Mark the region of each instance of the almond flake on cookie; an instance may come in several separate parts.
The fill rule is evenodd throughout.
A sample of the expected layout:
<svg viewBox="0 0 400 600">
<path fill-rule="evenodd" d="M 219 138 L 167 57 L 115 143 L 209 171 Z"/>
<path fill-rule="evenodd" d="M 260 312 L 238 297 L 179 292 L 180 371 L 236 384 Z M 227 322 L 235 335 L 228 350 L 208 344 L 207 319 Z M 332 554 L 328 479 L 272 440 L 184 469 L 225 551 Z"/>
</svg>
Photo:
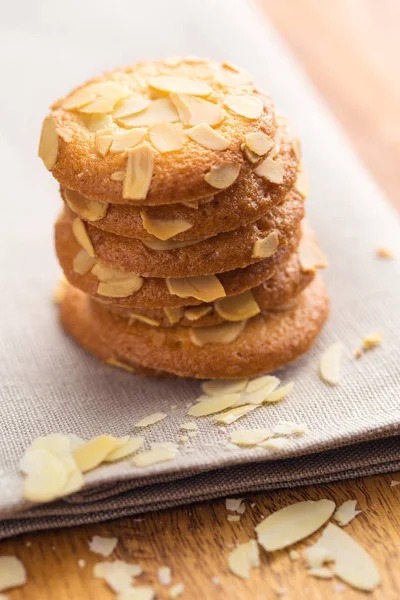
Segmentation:
<svg viewBox="0 0 400 600">
<path fill-rule="evenodd" d="M 256 161 L 259 157 L 268 153 L 274 145 L 274 140 L 268 135 L 262 132 L 256 132 L 245 135 L 245 146 L 253 153 L 257 156 Z"/>
<path fill-rule="evenodd" d="M 182 298 L 193 297 L 204 302 L 211 302 L 226 295 L 223 286 L 215 275 L 202 276 L 181 278 L 167 278 L 166 281 L 168 289 L 170 294 L 175 295 Z"/>
<path fill-rule="evenodd" d="M 171 94 L 171 100 L 176 108 L 182 123 L 195 126 L 195 125 L 206 124 L 213 126 L 220 124 L 226 116 L 226 112 L 218 105 L 212 102 L 185 94 Z"/>
<path fill-rule="evenodd" d="M 212 307 L 210 306 L 202 306 L 198 307 L 195 307 L 186 309 L 184 312 L 184 316 L 187 320 L 192 321 L 196 321 L 210 313 L 212 311 Z"/>
<path fill-rule="evenodd" d="M 57 160 L 59 144 L 59 139 L 56 128 L 56 123 L 52 115 L 45 118 L 43 123 L 39 145 L 38 155 L 44 163 L 46 168 L 50 171 L 52 170 Z"/>
<path fill-rule="evenodd" d="M 202 81 L 192 79 L 184 77 L 174 76 L 159 76 L 149 78 L 148 82 L 149 86 L 160 91 L 170 93 L 184 94 L 198 96 L 208 96 L 212 93 L 212 89 L 209 85 Z"/>
<path fill-rule="evenodd" d="M 123 198 L 130 199 L 142 200 L 146 198 L 152 178 L 154 161 L 152 149 L 147 145 L 143 145 L 134 148 L 127 151 L 128 156 L 127 167 L 124 180 L 123 189 Z"/>
<path fill-rule="evenodd" d="M 193 140 L 199 144 L 209 149 L 214 150 L 225 150 L 230 144 L 229 140 L 213 129 L 205 123 L 201 123 L 186 131 L 187 135 Z"/>
<path fill-rule="evenodd" d="M 116 131 L 111 134 L 112 139 L 112 143 L 109 149 L 110 153 L 119 153 L 124 151 L 135 146 L 141 142 L 146 133 L 146 130 L 142 128 L 137 128 L 130 130 Z"/>
<path fill-rule="evenodd" d="M 95 257 L 95 251 L 92 243 L 86 229 L 84 222 L 77 216 L 72 223 L 72 231 L 75 238 L 79 245 L 86 250 L 87 254 L 91 257 Z"/>
<path fill-rule="evenodd" d="M 252 256 L 258 258 L 267 258 L 273 255 L 279 246 L 279 234 L 275 231 L 268 234 L 265 238 L 257 240 L 254 245 L 253 250 Z"/>
<path fill-rule="evenodd" d="M 141 112 L 149 106 L 150 102 L 149 100 L 141 96 L 130 96 L 118 103 L 111 116 L 115 119 L 126 117 L 128 117 L 134 114 Z"/>
<path fill-rule="evenodd" d="M 205 181 L 210 185 L 215 188 L 220 189 L 224 189 L 231 186 L 236 180 L 239 175 L 240 169 L 240 165 L 233 163 L 223 163 L 216 166 L 211 167 L 209 171 L 204 177 Z"/>
<path fill-rule="evenodd" d="M 96 263 L 96 259 L 88 254 L 83 247 L 78 253 L 73 260 L 73 271 L 79 275 L 83 275 L 89 272 L 93 267 Z"/>
<path fill-rule="evenodd" d="M 245 117 L 249 119 L 255 119 L 259 118 L 262 114 L 264 109 L 263 101 L 259 97 L 252 95 L 228 95 L 224 97 L 224 103 L 228 108 L 241 116 Z"/>
<path fill-rule="evenodd" d="M 273 183 L 279 184 L 283 183 L 285 171 L 283 165 L 277 162 L 273 158 L 267 157 L 254 169 L 254 173 L 259 176 L 263 178 L 268 180 Z"/>
<path fill-rule="evenodd" d="M 159 239 L 163 241 L 170 239 L 177 235 L 190 229 L 194 225 L 185 219 L 159 219 L 151 217 L 144 209 L 140 213 L 144 229 Z"/>
<path fill-rule="evenodd" d="M 129 323 L 130 325 L 132 321 L 136 320 L 142 322 L 146 324 L 154 327 L 158 327 L 162 324 L 160 323 L 161 322 L 141 314 L 131 312 L 129 316 Z"/>
<path fill-rule="evenodd" d="M 117 123 L 122 126 L 128 128 L 146 126 L 153 126 L 165 122 L 174 122 L 179 120 L 179 116 L 174 105 L 169 98 L 161 98 L 151 101 L 150 103 L 145 109 L 138 113 L 123 117 L 116 118 Z"/>
<path fill-rule="evenodd" d="M 228 321 L 241 321 L 252 317 L 261 312 L 260 308 L 253 295 L 250 289 L 239 295 L 226 297 L 215 301 L 214 306 L 216 312 L 224 319 Z"/>
<path fill-rule="evenodd" d="M 167 122 L 163 122 L 155 125 L 150 130 L 150 138 L 152 143 L 159 152 L 163 153 L 180 150 L 187 139 L 186 134 L 175 124 Z"/>
<path fill-rule="evenodd" d="M 79 193 L 64 187 L 63 191 L 65 199 L 69 207 L 82 218 L 92 222 L 103 219 L 106 215 L 108 210 L 109 204 L 104 202 L 100 202 L 88 199 L 83 196 Z"/>
<path fill-rule="evenodd" d="M 193 344 L 197 346 L 202 346 L 208 344 L 229 344 L 235 341 L 245 329 L 247 321 L 243 319 L 243 321 L 224 323 L 217 325 L 204 327 L 190 328 L 189 333 L 190 339 Z"/>
</svg>

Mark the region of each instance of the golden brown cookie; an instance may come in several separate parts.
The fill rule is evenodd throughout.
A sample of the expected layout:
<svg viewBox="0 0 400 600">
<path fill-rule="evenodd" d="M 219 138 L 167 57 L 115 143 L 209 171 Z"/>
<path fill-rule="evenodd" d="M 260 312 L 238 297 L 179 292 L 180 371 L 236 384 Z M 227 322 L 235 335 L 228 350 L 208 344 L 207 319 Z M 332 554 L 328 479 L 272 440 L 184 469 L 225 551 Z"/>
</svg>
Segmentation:
<svg viewBox="0 0 400 600">
<path fill-rule="evenodd" d="M 209 196 L 232 185 L 236 180 L 244 163 L 251 164 L 254 172 L 266 182 L 267 192 L 279 190 L 291 172 L 276 157 L 276 122 L 272 101 L 258 91 L 250 75 L 229 63 L 195 62 L 185 59 L 176 64 L 160 61 L 138 63 L 94 78 L 54 104 L 43 126 L 39 153 L 46 166 L 60 183 L 90 199 L 106 202 L 156 205 L 182 202 Z M 293 153 L 291 163 L 298 161 Z"/>
<path fill-rule="evenodd" d="M 304 214 L 304 201 L 297 192 L 292 191 L 283 204 L 273 208 L 259 220 L 229 232 L 222 233 L 204 240 L 197 240 L 178 242 L 170 240 L 164 241 L 138 240 L 115 235 L 98 229 L 91 224 L 80 221 L 80 231 L 86 231 L 79 240 L 83 248 L 87 242 L 92 245 L 94 256 L 102 263 L 111 268 L 135 273 L 145 277 L 181 277 L 205 275 L 229 271 L 257 262 L 273 254 L 278 248 L 288 244 L 297 229 Z M 80 219 L 66 206 L 63 215 L 56 224 L 56 246 L 68 245 L 68 238 L 76 235 L 73 229 Z"/>
<path fill-rule="evenodd" d="M 153 327 L 136 321 L 132 322 L 112 314 L 99 303 L 91 301 L 90 308 L 94 325 L 99 336 L 122 361 L 139 361 L 144 366 L 162 370 L 181 376 L 201 378 L 237 378 L 257 375 L 275 370 L 295 360 L 309 349 L 318 335 L 328 315 L 329 304 L 324 283 L 318 276 L 299 296 L 295 307 L 280 313 L 260 314 L 246 322 L 230 323 L 207 328 L 190 329 L 186 327 L 162 328 Z"/>
</svg>

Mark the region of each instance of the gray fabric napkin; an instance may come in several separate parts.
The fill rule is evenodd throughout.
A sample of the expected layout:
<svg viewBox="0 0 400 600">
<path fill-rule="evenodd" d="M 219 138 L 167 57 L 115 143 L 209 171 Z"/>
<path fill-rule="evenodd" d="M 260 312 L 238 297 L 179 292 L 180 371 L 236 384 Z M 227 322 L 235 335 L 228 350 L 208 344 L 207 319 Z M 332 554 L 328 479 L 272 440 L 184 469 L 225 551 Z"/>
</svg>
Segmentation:
<svg viewBox="0 0 400 600">
<path fill-rule="evenodd" d="M 3 167 L 0 230 L 1 291 L 0 382 L 1 413 L 0 460 L 0 537 L 49 527 L 86 523 L 232 493 L 291 486 L 400 469 L 400 393 L 399 306 L 400 282 L 398 261 L 383 261 L 374 256 L 377 245 L 387 245 L 400 257 L 400 228 L 395 214 L 357 160 L 330 115 L 276 35 L 252 5 L 242 0 L 205 0 L 201 2 L 149 0 L 139 5 L 126 0 L 111 3 L 71 0 L 66 12 L 61 2 L 40 1 L 27 4 L 22 14 L 15 3 L 7 5 L 0 27 L 0 62 L 5 93 L 0 95 L 0 159 Z M 200 434 L 183 447 L 174 461 L 139 470 L 128 461 L 99 468 L 86 476 L 87 486 L 75 496 L 48 505 L 32 507 L 22 499 L 18 460 L 34 437 L 57 431 L 72 432 L 87 438 L 106 432 L 116 435 L 131 434 L 136 420 L 158 410 L 169 413 L 167 419 L 145 431 L 146 443 L 178 440 L 179 424 L 187 420 L 187 405 L 199 395 L 198 381 L 146 380 L 101 364 L 68 339 L 59 327 L 51 296 L 58 272 L 53 250 L 52 225 L 60 205 L 57 187 L 36 156 L 41 121 L 50 102 L 87 78 L 103 70 L 138 59 L 190 53 L 228 59 L 250 69 L 289 119 L 303 142 L 306 169 L 310 175 L 312 193 L 307 203 L 308 214 L 332 263 L 325 276 L 333 304 L 330 320 L 313 351 L 279 373 L 284 382 L 295 381 L 295 388 L 286 400 L 275 406 L 262 407 L 229 427 L 220 428 L 209 418 L 198 420 Z M 236 427 L 271 427 L 282 419 L 307 423 L 308 432 L 279 453 L 257 449 L 231 449 L 220 445 Z M 318 362 L 322 350 L 338 339 L 346 345 L 341 384 L 331 388 L 318 379 Z M 384 344 L 355 361 L 352 353 L 366 334 L 376 331 L 384 333 Z"/>
</svg>

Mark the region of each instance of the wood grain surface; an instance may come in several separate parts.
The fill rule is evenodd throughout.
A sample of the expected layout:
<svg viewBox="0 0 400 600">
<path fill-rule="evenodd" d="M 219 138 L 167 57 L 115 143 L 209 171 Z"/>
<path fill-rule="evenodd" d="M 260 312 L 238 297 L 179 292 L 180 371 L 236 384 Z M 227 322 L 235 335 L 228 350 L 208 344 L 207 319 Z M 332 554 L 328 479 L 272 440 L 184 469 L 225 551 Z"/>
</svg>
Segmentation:
<svg viewBox="0 0 400 600">
<path fill-rule="evenodd" d="M 303 558 L 293 563 L 285 550 L 269 554 L 262 552 L 261 568 L 253 571 L 248 581 L 242 581 L 228 572 L 226 560 L 232 545 L 254 536 L 254 525 L 270 512 L 298 500 L 328 498 L 339 504 L 348 499 L 356 499 L 362 511 L 346 528 L 371 554 L 379 566 L 383 584 L 369 596 L 374 600 L 394 600 L 400 598 L 400 486 L 390 487 L 393 474 L 338 483 L 251 495 L 247 499 L 248 508 L 239 523 L 228 522 L 224 501 L 220 500 L 144 515 L 139 518 L 125 518 L 102 524 L 24 535 L 0 543 L 0 555 L 13 554 L 23 560 L 28 572 L 28 584 L 9 593 L 10 600 L 107 600 L 115 597 L 102 581 L 93 579 L 92 568 L 102 558 L 89 551 L 88 541 L 93 535 L 116 536 L 120 541 L 112 557 L 141 564 L 145 573 L 136 582 L 155 585 L 160 600 L 168 597 L 168 589 L 159 585 L 156 574 L 159 566 L 168 565 L 172 570 L 174 583 L 183 582 L 185 586 L 184 599 L 267 600 L 277 598 L 292 600 L 331 600 L 335 598 L 360 599 L 364 594 L 346 587 L 344 592 L 337 588 L 338 580 L 319 580 L 307 575 Z M 290 45 L 342 124 L 360 155 L 394 203 L 400 207 L 399 180 L 400 150 L 400 78 L 398 74 L 398 59 L 400 55 L 400 2 L 395 0 L 258 0 Z M 78 566 L 79 558 L 87 561 L 84 569 Z M 218 577 L 220 584 L 212 583 L 212 577 Z M 299 543 L 294 547 L 300 550 L 306 545 Z"/>
</svg>

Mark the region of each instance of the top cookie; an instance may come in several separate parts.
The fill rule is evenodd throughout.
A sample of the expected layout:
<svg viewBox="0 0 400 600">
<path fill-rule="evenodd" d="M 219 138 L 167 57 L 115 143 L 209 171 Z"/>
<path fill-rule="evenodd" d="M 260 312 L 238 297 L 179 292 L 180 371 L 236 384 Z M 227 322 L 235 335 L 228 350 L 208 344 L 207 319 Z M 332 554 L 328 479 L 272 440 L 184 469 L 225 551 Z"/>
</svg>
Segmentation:
<svg viewBox="0 0 400 600">
<path fill-rule="evenodd" d="M 121 204 L 159 205 L 194 200 L 212 195 L 232 185 L 238 177 L 243 163 L 251 164 L 257 176 L 262 177 L 275 193 L 283 181 L 283 166 L 275 155 L 276 120 L 272 100 L 259 92 L 248 73 L 229 63 L 218 63 L 190 58 L 139 63 L 107 73 L 88 82 L 54 104 L 43 125 L 39 153 L 46 166 L 60 183 L 92 200 Z"/>
</svg>

